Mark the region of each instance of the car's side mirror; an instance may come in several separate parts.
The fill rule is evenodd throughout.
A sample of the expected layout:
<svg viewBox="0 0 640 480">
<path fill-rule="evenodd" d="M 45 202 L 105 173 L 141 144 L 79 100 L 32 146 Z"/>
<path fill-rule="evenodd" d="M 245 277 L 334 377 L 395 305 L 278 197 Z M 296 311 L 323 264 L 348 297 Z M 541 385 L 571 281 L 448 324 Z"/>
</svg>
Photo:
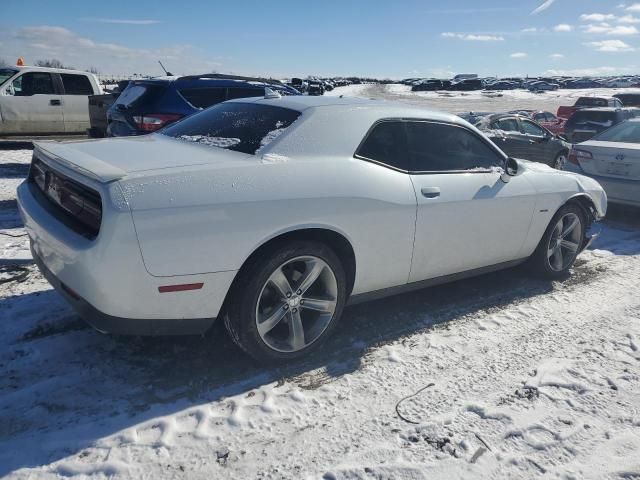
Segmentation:
<svg viewBox="0 0 640 480">
<path fill-rule="evenodd" d="M 517 161 L 510 157 L 505 161 L 504 171 L 501 176 L 501 180 L 505 183 L 508 183 L 512 177 L 517 175 L 519 170 L 519 165 Z"/>
</svg>

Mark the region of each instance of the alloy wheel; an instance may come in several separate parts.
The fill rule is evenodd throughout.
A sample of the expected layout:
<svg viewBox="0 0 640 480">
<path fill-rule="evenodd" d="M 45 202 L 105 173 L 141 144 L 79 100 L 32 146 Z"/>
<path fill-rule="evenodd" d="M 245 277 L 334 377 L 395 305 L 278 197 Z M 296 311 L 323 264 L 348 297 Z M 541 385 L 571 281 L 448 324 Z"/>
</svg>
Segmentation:
<svg viewBox="0 0 640 480">
<path fill-rule="evenodd" d="M 580 244 L 582 237 L 582 226 L 580 218 L 574 213 L 566 213 L 558 222 L 555 226 L 551 234 L 547 250 L 547 256 L 549 265 L 553 271 L 559 272 L 563 271 L 571 265 L 575 260 L 579 252 Z"/>
<path fill-rule="evenodd" d="M 556 159 L 554 164 L 554 168 L 558 170 L 563 170 L 565 165 L 566 165 L 567 160 L 567 156 L 563 154 L 560 154 Z"/>
<path fill-rule="evenodd" d="M 315 256 L 302 256 L 288 260 L 277 268 L 269 277 L 262 288 L 257 302 L 255 318 L 258 333 L 265 344 L 275 351 L 288 353 L 300 351 L 315 342 L 327 328 L 332 321 L 338 300 L 338 287 L 335 274 L 325 261 Z"/>
</svg>

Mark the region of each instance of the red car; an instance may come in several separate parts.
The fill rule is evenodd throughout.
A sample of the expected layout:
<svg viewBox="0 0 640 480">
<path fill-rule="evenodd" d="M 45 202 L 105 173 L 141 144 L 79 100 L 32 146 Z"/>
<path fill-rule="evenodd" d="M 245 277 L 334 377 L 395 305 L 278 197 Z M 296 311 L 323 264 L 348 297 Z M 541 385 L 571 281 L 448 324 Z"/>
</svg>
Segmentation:
<svg viewBox="0 0 640 480">
<path fill-rule="evenodd" d="M 518 110 L 519 111 L 508 112 L 525 116 L 533 120 L 556 135 L 563 135 L 565 132 L 565 125 L 567 121 L 566 119 L 558 117 L 551 112 L 531 110 Z"/>
</svg>

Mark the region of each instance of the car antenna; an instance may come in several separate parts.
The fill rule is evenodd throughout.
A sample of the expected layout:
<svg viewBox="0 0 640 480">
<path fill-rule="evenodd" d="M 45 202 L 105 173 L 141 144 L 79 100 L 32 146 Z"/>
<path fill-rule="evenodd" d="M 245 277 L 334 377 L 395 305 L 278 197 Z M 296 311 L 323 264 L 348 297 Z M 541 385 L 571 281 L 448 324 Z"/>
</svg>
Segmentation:
<svg viewBox="0 0 640 480">
<path fill-rule="evenodd" d="M 174 75 L 170 72 L 166 70 L 164 66 L 160 60 L 158 60 L 158 62 L 165 73 L 166 76 L 172 76 Z"/>
</svg>

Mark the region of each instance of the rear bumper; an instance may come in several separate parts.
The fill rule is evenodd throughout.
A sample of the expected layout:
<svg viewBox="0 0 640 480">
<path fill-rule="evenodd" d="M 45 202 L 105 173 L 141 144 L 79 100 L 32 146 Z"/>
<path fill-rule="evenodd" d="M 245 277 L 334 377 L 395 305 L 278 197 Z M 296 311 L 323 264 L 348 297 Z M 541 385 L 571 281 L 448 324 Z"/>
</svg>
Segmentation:
<svg viewBox="0 0 640 480">
<path fill-rule="evenodd" d="M 31 251 L 34 261 L 42 274 L 58 293 L 60 293 L 86 322 L 100 332 L 113 334 L 126 335 L 158 336 L 163 335 L 182 335 L 203 334 L 214 322 L 216 318 L 188 319 L 134 319 L 112 316 L 100 311 L 64 284 L 47 267 L 32 247 Z"/>
<path fill-rule="evenodd" d="M 577 173 L 595 180 L 600 184 L 607 194 L 608 202 L 618 204 L 633 206 L 640 206 L 640 181 L 636 180 L 630 180 L 619 178 L 604 177 L 587 173 L 580 167 L 570 163 L 566 163 L 565 170 L 572 172 Z"/>
</svg>

